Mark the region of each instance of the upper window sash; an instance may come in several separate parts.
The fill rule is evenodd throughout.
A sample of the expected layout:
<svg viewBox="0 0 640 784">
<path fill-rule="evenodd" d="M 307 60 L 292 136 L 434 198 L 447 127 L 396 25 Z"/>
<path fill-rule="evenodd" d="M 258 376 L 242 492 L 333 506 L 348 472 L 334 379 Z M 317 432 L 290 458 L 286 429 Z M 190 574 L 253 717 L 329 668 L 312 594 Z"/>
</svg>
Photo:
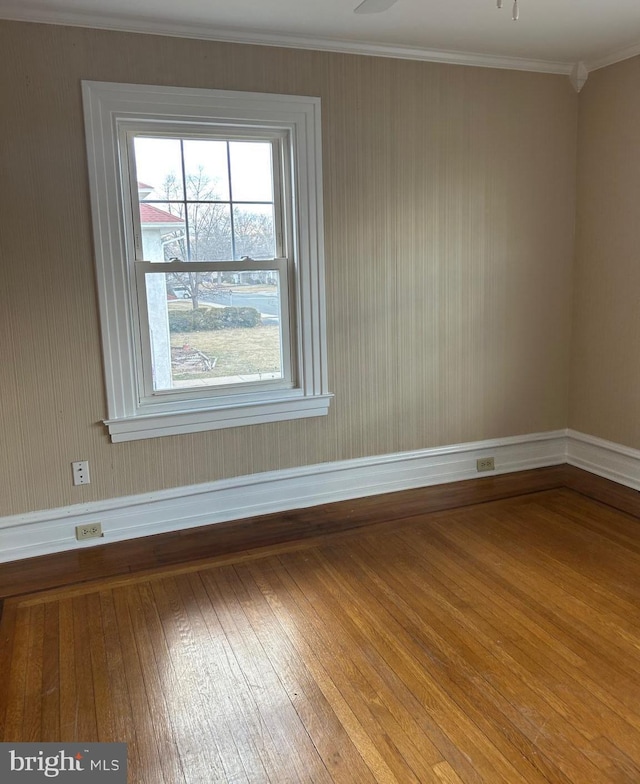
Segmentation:
<svg viewBox="0 0 640 784">
<path fill-rule="evenodd" d="M 153 137 L 164 139 L 238 141 L 258 141 L 269 142 L 271 146 L 275 247 L 275 257 L 291 256 L 293 248 L 293 230 L 291 168 L 291 147 L 290 132 L 281 130 L 270 130 L 230 125 L 220 128 L 213 124 L 190 126 L 188 132 L 172 123 L 131 123 L 123 121 L 120 126 L 119 141 L 119 153 L 123 186 L 122 196 L 126 211 L 131 217 L 133 229 L 127 232 L 129 246 L 133 248 L 130 259 L 144 260 L 139 208 L 138 177 L 134 144 L 136 137 Z M 242 200 L 230 198 L 229 200 L 215 200 L 215 203 L 243 204 Z M 175 199 L 176 203 L 196 203 L 184 194 L 185 199 Z"/>
</svg>

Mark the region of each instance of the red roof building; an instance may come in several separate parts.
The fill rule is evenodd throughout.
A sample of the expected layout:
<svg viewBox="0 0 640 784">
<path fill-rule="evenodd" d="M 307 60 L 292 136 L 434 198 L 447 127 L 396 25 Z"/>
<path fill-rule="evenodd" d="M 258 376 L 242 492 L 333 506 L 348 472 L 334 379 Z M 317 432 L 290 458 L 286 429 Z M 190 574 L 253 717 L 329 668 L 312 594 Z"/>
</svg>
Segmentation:
<svg viewBox="0 0 640 784">
<path fill-rule="evenodd" d="M 143 227 L 166 228 L 177 229 L 181 226 L 185 226 L 185 221 L 181 218 L 157 207 L 157 206 L 140 201 L 140 219 Z"/>
</svg>

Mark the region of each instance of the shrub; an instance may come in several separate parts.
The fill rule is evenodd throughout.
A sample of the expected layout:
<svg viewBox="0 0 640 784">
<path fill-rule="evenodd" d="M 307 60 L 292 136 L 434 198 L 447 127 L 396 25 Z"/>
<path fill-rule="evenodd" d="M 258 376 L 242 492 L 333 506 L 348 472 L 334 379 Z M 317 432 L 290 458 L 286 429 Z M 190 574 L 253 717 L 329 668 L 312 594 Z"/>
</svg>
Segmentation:
<svg viewBox="0 0 640 784">
<path fill-rule="evenodd" d="M 169 310 L 169 327 L 171 332 L 188 332 L 193 331 L 193 311 Z"/>
<path fill-rule="evenodd" d="M 228 328 L 250 328 L 259 325 L 261 321 L 260 313 L 255 308 L 247 307 L 226 307 L 224 308 L 199 308 L 195 310 L 169 310 L 169 327 L 171 332 L 184 332 L 214 330 Z"/>
</svg>

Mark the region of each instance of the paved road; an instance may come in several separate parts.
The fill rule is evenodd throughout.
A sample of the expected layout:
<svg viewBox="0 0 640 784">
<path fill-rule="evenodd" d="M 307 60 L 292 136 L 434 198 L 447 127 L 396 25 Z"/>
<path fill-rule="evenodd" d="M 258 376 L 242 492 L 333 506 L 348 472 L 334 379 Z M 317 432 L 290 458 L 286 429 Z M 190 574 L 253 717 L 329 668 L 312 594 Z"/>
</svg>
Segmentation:
<svg viewBox="0 0 640 784">
<path fill-rule="evenodd" d="M 242 293 L 241 291 L 235 291 L 230 294 L 227 292 L 217 293 L 207 296 L 205 301 L 209 301 L 226 306 L 243 307 L 252 307 L 259 311 L 262 315 L 279 316 L 278 298 L 274 295 L 269 293 L 253 292 Z"/>
</svg>

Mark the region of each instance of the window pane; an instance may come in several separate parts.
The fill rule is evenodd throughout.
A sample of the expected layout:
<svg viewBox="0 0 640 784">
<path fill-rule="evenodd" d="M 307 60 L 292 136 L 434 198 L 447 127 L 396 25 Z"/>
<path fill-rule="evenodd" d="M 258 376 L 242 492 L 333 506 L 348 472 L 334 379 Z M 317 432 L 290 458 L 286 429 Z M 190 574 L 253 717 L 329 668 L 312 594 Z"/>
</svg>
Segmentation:
<svg viewBox="0 0 640 784">
<path fill-rule="evenodd" d="M 190 247 L 189 260 L 194 261 L 229 260 L 233 259 L 230 207 L 228 204 L 192 203 L 188 205 L 189 231 L 189 241 Z"/>
<path fill-rule="evenodd" d="M 140 199 L 167 200 L 175 199 L 184 200 L 180 139 L 137 137 L 134 139 L 136 170 Z"/>
<path fill-rule="evenodd" d="M 245 204 L 233 208 L 235 244 L 235 257 L 240 260 L 244 255 L 257 260 L 275 258 L 275 239 L 273 205 Z"/>
<path fill-rule="evenodd" d="M 226 141 L 202 140 L 184 140 L 184 153 L 187 199 L 197 201 L 221 200 L 229 201 L 229 184 L 227 150 L 227 145 Z"/>
<path fill-rule="evenodd" d="M 148 203 L 141 200 L 139 207 L 143 256 L 145 260 L 163 262 L 175 258 L 186 261 L 186 223 L 184 217 L 184 208 L 183 204 L 161 202 L 157 203 Z"/>
<path fill-rule="evenodd" d="M 267 142 L 249 142 L 237 141 L 229 143 L 232 193 L 233 201 L 252 201 L 273 202 L 272 145 Z"/>
<path fill-rule="evenodd" d="M 282 378 L 282 346 L 279 285 L 277 271 L 237 271 L 198 273 L 155 273 L 146 275 L 153 385 L 154 391 L 261 382 Z M 196 294 L 196 309 L 192 298 Z"/>
</svg>

